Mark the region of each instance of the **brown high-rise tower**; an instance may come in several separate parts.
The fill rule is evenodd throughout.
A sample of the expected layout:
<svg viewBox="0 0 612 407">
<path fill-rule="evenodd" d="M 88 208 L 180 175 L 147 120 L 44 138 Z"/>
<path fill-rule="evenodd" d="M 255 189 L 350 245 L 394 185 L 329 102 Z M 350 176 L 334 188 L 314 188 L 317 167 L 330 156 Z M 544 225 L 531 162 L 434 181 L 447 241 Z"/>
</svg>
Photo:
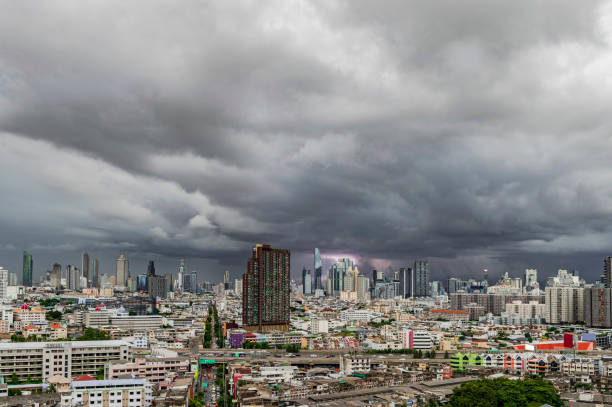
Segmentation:
<svg viewBox="0 0 612 407">
<path fill-rule="evenodd" d="M 290 250 L 274 249 L 269 245 L 257 244 L 253 249 L 253 254 L 247 265 L 247 271 L 243 275 L 242 314 L 243 328 L 249 331 L 256 331 L 260 332 L 278 330 L 285 331 L 289 330 L 290 316 Z"/>
</svg>

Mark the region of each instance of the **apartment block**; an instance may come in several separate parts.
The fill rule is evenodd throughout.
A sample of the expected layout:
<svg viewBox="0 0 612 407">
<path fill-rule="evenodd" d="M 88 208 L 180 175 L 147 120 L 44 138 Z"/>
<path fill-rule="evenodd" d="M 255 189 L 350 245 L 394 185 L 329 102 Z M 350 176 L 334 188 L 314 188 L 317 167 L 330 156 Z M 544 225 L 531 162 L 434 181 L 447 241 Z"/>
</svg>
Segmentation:
<svg viewBox="0 0 612 407">
<path fill-rule="evenodd" d="M 14 371 L 20 380 L 24 381 L 29 377 L 33 379 L 39 378 L 46 379 L 54 375 L 61 375 L 65 377 L 72 377 L 82 375 L 95 375 L 106 363 L 118 360 L 128 361 L 131 357 L 129 343 L 122 341 L 109 340 L 103 341 L 43 342 L 0 343 L 0 376 L 8 383 Z"/>
</svg>

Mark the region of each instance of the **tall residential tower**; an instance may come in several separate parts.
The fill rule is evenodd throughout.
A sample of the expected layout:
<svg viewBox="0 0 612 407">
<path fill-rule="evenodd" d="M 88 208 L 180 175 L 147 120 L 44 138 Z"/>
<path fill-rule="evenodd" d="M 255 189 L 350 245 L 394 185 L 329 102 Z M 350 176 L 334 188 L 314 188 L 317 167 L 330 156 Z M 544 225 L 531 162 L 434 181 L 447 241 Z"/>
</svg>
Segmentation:
<svg viewBox="0 0 612 407">
<path fill-rule="evenodd" d="M 252 258 L 248 260 L 247 270 L 243 275 L 243 286 L 242 307 L 243 329 L 260 332 L 276 330 L 285 331 L 289 330 L 290 316 L 290 250 L 270 248 L 270 245 L 258 244 L 252 249 Z"/>
</svg>

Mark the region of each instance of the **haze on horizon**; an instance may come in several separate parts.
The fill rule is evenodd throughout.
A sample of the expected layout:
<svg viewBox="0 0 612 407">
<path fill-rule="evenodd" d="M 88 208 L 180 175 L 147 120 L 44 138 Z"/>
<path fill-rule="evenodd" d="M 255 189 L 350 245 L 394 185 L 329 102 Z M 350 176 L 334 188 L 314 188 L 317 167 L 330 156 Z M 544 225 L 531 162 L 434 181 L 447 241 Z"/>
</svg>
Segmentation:
<svg viewBox="0 0 612 407">
<path fill-rule="evenodd" d="M 536 267 L 544 277 L 559 268 L 577 269 L 590 281 L 600 276 L 603 256 L 612 254 L 612 114 L 612 6 L 610 2 L 557 0 L 498 2 L 484 0 L 452 1 L 209 1 L 120 1 L 86 2 L 69 0 L 40 2 L 0 1 L 0 164 L 0 265 L 20 273 L 22 250 L 32 251 L 38 276 L 55 262 L 77 264 L 84 249 L 101 259 L 101 272 L 112 273 L 118 253 L 127 253 L 135 273 L 141 273 L 152 258 L 162 273 L 173 271 L 179 258 L 188 258 L 188 268 L 199 270 L 203 278 L 218 280 L 225 268 L 240 276 L 253 243 L 264 242 L 291 250 L 294 276 L 305 266 L 312 268 L 312 248 L 319 247 L 324 255 L 350 254 L 363 270 L 404 266 L 421 257 L 430 260 L 433 278 L 474 275 L 488 267 L 493 279 L 506 271 L 518 276 L 526 267 Z"/>
</svg>

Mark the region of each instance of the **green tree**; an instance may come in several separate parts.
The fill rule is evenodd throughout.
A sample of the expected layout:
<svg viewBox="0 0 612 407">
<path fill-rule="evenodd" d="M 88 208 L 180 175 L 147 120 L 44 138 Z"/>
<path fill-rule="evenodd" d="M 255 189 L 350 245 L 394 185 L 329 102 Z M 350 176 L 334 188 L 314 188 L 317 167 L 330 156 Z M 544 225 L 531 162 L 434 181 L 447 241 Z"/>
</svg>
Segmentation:
<svg viewBox="0 0 612 407">
<path fill-rule="evenodd" d="M 16 372 L 13 372 L 11 376 L 10 384 L 15 385 L 19 384 L 19 380 L 17 375 Z"/>
<path fill-rule="evenodd" d="M 49 311 L 44 315 L 46 315 L 46 319 L 50 321 L 57 321 L 61 320 L 63 314 L 59 311 Z"/>
</svg>

